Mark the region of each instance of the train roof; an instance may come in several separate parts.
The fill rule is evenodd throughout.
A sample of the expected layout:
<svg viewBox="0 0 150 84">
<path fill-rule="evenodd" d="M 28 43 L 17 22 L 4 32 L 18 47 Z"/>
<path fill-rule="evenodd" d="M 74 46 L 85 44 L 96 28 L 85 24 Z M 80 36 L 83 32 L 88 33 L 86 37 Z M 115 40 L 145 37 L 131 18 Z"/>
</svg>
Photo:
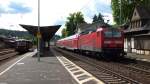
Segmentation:
<svg viewBox="0 0 150 84">
<path fill-rule="evenodd" d="M 73 35 L 59 40 L 58 41 L 66 40 L 73 39 L 78 38 L 76 37 L 80 34 L 75 34 Z"/>
</svg>

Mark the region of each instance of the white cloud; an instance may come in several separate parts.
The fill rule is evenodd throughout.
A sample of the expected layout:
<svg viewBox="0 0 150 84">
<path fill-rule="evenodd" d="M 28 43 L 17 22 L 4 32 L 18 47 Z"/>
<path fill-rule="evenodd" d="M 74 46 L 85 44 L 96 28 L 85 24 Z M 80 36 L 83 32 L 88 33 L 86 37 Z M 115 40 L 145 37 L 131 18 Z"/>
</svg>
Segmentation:
<svg viewBox="0 0 150 84">
<path fill-rule="evenodd" d="M 113 24 L 113 18 L 112 14 L 108 13 L 103 13 L 104 17 L 103 17 L 105 20 L 106 23 L 108 19 L 109 20 L 109 24 Z"/>
<path fill-rule="evenodd" d="M 86 16 L 91 13 L 93 14 L 100 12 L 95 9 L 95 1 L 98 2 L 102 3 L 106 5 L 110 5 L 111 0 L 40 0 L 41 2 L 41 18 L 40 16 L 41 21 L 40 21 L 42 26 L 47 25 L 54 25 L 58 21 L 62 22 L 66 20 L 66 18 L 69 14 L 70 13 L 76 12 L 78 11 L 82 11 L 85 16 L 85 20 L 88 22 L 90 22 L 92 21 L 92 17 L 90 16 Z M 11 29 L 15 28 L 15 30 L 23 30 L 22 28 L 18 27 L 17 23 L 18 24 L 22 24 L 37 25 L 37 1 L 39 0 L 0 0 L 0 6 L 1 4 L 4 8 L 8 9 L 8 4 L 9 6 L 10 2 L 15 2 L 24 4 L 27 8 L 28 7 L 32 9 L 32 12 L 24 14 L 4 14 L 0 15 L 0 28 L 7 28 Z M 111 20 L 110 22 L 112 22 L 112 15 L 110 14 L 108 14 Z M 8 25 L 17 25 L 12 27 L 14 28 L 9 28 L 10 26 Z M 60 34 L 60 31 L 58 31 L 57 34 Z M 60 25 L 62 25 L 61 23 Z"/>
<path fill-rule="evenodd" d="M 111 0 L 87 0 L 89 1 L 85 1 L 87 2 L 83 4 L 85 5 L 83 5 L 79 8 L 80 9 L 76 11 L 82 11 L 82 12 L 84 15 L 85 21 L 89 23 L 93 22 L 92 21 L 92 16 L 93 18 L 94 14 L 98 14 L 99 12 L 103 13 L 101 14 L 105 16 L 104 18 L 106 23 L 108 19 L 109 20 L 109 24 L 113 24 L 113 18 L 111 13 L 106 11 L 110 10 L 105 8 L 104 10 L 103 7 L 99 6 L 100 7 L 102 7 L 98 9 L 102 9 L 105 11 L 98 11 L 96 8 L 96 4 L 95 6 L 96 2 L 97 2 L 104 5 L 109 8 L 110 6 Z M 62 25 L 61 29 L 56 33 L 60 35 L 62 28 L 63 28 L 65 27 L 63 26 Z"/>
<path fill-rule="evenodd" d="M 21 18 L 20 20 L 21 15 L 19 14 L 2 14 L 0 20 L 0 28 L 10 29 L 10 30 L 25 30 L 23 28 L 19 27 L 19 29 L 18 28 L 18 22 L 21 22 Z"/>
<path fill-rule="evenodd" d="M 98 0 L 102 3 L 108 5 L 110 5 L 111 1 L 112 0 Z"/>
</svg>

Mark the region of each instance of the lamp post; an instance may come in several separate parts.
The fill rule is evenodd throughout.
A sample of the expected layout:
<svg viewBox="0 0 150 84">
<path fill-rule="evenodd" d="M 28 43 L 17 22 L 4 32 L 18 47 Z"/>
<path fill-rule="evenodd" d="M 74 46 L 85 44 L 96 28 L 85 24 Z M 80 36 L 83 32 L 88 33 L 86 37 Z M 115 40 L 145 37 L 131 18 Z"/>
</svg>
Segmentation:
<svg viewBox="0 0 150 84">
<path fill-rule="evenodd" d="M 40 34 L 40 0 L 38 0 L 38 29 L 37 34 Z M 38 62 L 40 62 L 40 36 L 36 36 L 38 37 L 38 54 L 37 52 L 38 58 Z"/>
</svg>

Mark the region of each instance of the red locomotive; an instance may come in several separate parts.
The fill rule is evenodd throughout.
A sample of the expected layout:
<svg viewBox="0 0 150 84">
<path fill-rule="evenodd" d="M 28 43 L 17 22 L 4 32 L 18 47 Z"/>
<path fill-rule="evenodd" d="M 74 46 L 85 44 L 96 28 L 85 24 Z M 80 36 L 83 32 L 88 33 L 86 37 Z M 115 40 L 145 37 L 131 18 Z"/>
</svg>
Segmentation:
<svg viewBox="0 0 150 84">
<path fill-rule="evenodd" d="M 123 31 L 119 30 L 121 29 L 112 28 L 109 26 L 105 27 L 107 26 L 101 26 L 101 27 L 93 29 L 87 29 L 83 31 L 79 34 L 76 34 L 63 39 L 57 41 L 56 44 L 58 47 L 65 48 L 71 50 L 78 51 L 84 53 L 90 53 L 98 55 L 105 58 L 110 58 L 119 57 L 124 55 L 124 38 Z"/>
</svg>

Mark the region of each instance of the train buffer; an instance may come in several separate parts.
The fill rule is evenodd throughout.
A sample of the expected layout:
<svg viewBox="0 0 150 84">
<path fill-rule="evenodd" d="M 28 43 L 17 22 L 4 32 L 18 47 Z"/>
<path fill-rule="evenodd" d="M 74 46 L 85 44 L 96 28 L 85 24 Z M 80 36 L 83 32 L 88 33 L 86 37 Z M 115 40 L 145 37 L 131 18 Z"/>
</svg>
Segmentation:
<svg viewBox="0 0 150 84">
<path fill-rule="evenodd" d="M 50 52 L 50 51 L 44 53 L 48 56 L 41 57 L 41 61 L 39 62 L 37 61 L 36 52 L 35 50 L 34 52 L 30 52 L 23 55 L 22 54 L 22 58 L 19 59 L 10 65 L 9 67 L 2 70 L 0 70 L 0 84 L 78 84 L 71 76 L 58 60 L 55 55 Z"/>
</svg>

